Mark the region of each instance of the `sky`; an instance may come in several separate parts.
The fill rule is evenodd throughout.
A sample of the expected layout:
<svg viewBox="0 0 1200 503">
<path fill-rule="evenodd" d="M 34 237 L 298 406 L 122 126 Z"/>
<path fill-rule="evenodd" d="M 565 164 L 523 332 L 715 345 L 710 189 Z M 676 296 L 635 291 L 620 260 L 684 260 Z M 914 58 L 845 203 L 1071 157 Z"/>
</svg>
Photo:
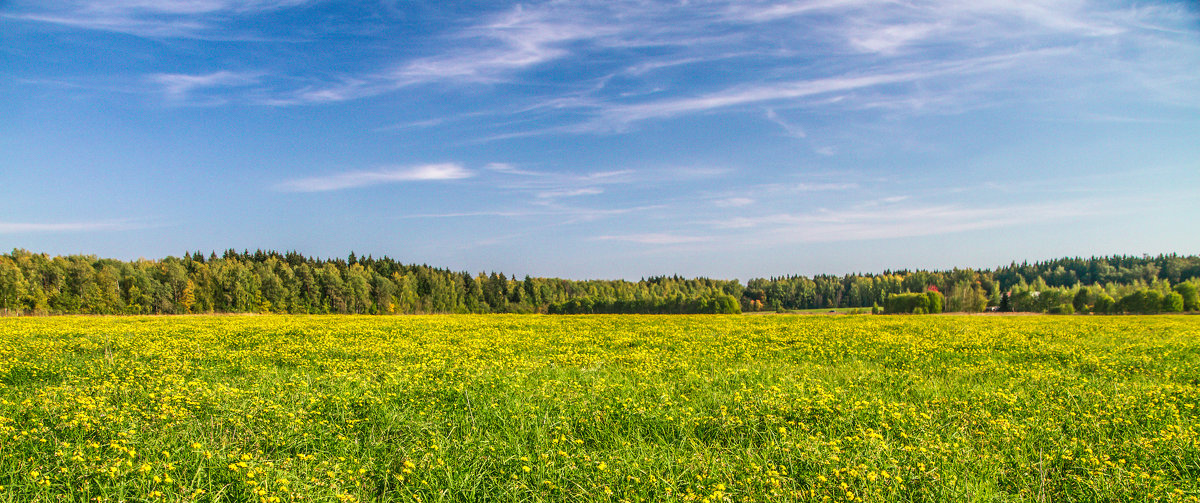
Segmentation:
<svg viewBox="0 0 1200 503">
<path fill-rule="evenodd" d="M 585 279 L 673 275 L 741 278 L 913 268 L 985 267 L 1070 256 L 1200 252 L 1200 3 L 1061 0 L 552 1 L 544 2 L 225 0 L 0 0 L 0 248 L 132 259 L 232 248 L 290 250 L 321 257 L 372 255 L 460 270 Z"/>
</svg>

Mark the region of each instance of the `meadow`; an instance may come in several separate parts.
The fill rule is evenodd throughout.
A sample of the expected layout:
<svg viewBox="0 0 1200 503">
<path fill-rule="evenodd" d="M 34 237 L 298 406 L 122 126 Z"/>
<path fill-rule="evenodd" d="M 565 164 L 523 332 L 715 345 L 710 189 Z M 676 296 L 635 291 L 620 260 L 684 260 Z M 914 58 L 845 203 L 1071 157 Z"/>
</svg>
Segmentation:
<svg viewBox="0 0 1200 503">
<path fill-rule="evenodd" d="M 360 501 L 1196 501 L 1200 495 L 1200 316 L 556 316 L 386 316 L 314 316 L 72 317 L 0 319 L 0 502 L 233 501 L 237 502 Z"/>
</svg>

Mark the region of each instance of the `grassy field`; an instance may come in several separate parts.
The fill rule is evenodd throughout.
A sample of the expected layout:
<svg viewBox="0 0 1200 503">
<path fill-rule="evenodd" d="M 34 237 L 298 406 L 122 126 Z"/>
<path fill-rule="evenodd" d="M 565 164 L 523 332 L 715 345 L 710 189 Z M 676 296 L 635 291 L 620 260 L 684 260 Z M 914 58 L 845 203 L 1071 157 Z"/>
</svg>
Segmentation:
<svg viewBox="0 0 1200 503">
<path fill-rule="evenodd" d="M 0 319 L 0 501 L 698 501 L 1196 501 L 1200 493 L 1200 317 L 589 316 L 263 317 Z"/>
<path fill-rule="evenodd" d="M 847 308 L 843 307 L 835 308 L 819 308 L 801 309 L 787 310 L 781 313 L 777 313 L 769 311 L 755 312 L 745 313 L 748 314 L 869 314 L 873 308 L 869 307 Z"/>
</svg>

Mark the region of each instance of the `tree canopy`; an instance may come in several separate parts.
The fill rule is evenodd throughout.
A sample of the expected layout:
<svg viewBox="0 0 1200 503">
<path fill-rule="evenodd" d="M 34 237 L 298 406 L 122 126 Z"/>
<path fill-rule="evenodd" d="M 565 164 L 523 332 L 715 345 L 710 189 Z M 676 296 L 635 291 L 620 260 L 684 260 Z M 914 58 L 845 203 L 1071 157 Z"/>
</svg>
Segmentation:
<svg viewBox="0 0 1200 503">
<path fill-rule="evenodd" d="M 659 276 L 634 280 L 579 280 L 454 271 L 427 265 L 405 264 L 388 257 L 350 255 L 344 259 L 307 257 L 295 252 L 257 251 L 190 252 L 178 257 L 126 261 L 81 255 L 55 256 L 18 249 L 0 256 L 0 314 L 39 314 L 338 313 L 384 314 L 429 313 L 716 313 L 885 306 L 889 312 L 979 311 L 1000 306 L 1017 311 L 1062 311 L 1066 305 L 1074 312 L 1165 312 L 1200 309 L 1200 256 L 1169 256 L 1068 258 L 1004 266 L 989 270 L 903 270 L 878 273 L 754 278 L 743 285 L 737 280 Z"/>
</svg>

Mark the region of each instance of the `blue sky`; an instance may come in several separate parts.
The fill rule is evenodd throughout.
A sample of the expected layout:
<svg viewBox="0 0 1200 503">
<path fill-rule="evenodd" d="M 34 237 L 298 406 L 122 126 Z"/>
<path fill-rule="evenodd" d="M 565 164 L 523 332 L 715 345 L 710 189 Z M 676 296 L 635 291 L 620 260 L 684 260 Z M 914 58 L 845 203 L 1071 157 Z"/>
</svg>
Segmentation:
<svg viewBox="0 0 1200 503">
<path fill-rule="evenodd" d="M 326 257 L 356 252 L 465 270 L 582 278 L 631 278 L 661 274 L 734 278 L 924 267 L 985 266 L 1071 255 L 1200 253 L 1200 9 L 1195 2 L 868 0 L 646 2 L 634 0 L 526 3 L 413 1 L 197 0 L 0 1 L 0 245 L 58 254 L 82 253 L 129 259 L 233 248 L 293 250 Z"/>
</svg>

